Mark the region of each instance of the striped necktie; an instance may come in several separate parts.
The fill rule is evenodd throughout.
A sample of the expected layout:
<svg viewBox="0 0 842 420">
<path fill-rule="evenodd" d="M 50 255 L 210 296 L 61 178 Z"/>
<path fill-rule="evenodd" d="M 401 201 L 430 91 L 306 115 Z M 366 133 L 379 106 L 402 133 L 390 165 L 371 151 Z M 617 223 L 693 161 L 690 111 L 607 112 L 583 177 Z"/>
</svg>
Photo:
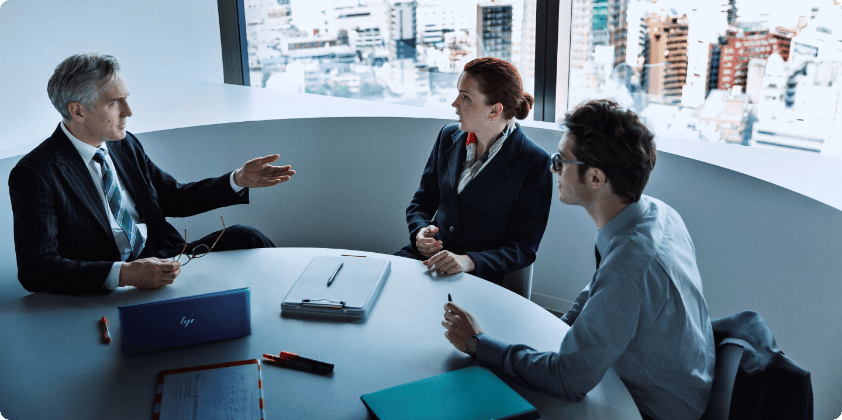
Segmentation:
<svg viewBox="0 0 842 420">
<path fill-rule="evenodd" d="M 93 159 L 100 164 L 103 186 L 107 203 L 114 218 L 120 226 L 127 238 L 132 249 L 130 259 L 137 258 L 143 248 L 144 240 L 141 236 L 139 231 L 123 203 L 122 196 L 117 184 L 116 179 L 105 160 L 105 155 L 108 150 L 98 149 Z"/>
</svg>

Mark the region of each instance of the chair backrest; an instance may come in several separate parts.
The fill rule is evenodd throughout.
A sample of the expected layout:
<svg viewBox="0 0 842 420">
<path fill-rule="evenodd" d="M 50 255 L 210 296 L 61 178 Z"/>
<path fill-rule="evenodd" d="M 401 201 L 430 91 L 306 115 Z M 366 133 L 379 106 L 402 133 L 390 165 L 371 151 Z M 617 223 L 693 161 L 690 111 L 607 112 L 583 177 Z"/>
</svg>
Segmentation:
<svg viewBox="0 0 842 420">
<path fill-rule="evenodd" d="M 715 368 L 710 397 L 705 411 L 700 420 L 728 420 L 731 404 L 733 389 L 737 372 L 743 352 L 743 347 L 730 343 L 725 343 L 717 350 L 715 362 Z"/>
<path fill-rule="evenodd" d="M 735 344 L 742 347 L 745 354 L 740 361 L 734 382 L 729 413 L 734 419 L 747 420 L 813 420 L 813 396 L 810 372 L 785 355 L 777 346 L 770 327 L 759 313 L 749 310 L 722 318 L 711 319 L 711 325 L 717 348 L 722 349 L 724 344 Z"/>
<path fill-rule="evenodd" d="M 524 297 L 528 300 L 530 299 L 532 286 L 533 264 L 527 266 L 513 272 L 505 274 L 503 279 L 502 286 Z"/>
</svg>

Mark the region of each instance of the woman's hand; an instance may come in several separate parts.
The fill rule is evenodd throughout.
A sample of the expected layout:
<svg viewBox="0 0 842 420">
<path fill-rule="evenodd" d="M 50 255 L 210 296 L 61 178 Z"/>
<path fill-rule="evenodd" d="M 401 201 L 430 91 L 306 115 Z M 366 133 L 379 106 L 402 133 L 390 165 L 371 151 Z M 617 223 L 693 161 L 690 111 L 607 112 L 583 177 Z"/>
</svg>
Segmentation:
<svg viewBox="0 0 842 420">
<path fill-rule="evenodd" d="M 434 235 L 438 232 L 439 228 L 434 225 L 429 225 L 418 232 L 416 236 L 416 242 L 415 244 L 422 256 L 429 258 L 436 254 L 438 252 L 442 250 L 442 242 L 435 239 Z"/>
<path fill-rule="evenodd" d="M 475 264 L 470 256 L 456 254 L 445 250 L 434 255 L 422 263 L 429 268 L 428 270 L 434 268 L 442 273 L 449 274 L 454 274 L 464 272 L 469 272 L 475 270 Z"/>
</svg>

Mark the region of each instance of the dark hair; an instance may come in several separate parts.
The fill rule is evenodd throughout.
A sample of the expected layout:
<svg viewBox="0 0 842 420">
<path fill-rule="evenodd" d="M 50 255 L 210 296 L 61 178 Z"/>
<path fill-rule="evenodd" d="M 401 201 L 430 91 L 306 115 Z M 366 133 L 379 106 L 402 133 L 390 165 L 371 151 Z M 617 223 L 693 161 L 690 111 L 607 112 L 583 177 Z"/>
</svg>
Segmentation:
<svg viewBox="0 0 842 420">
<path fill-rule="evenodd" d="M 479 91 L 488 99 L 486 105 L 499 103 L 503 105 L 504 111 L 503 117 L 508 120 L 514 117 L 521 120 L 526 119 L 534 103 L 533 95 L 523 91 L 523 86 L 521 78 L 515 66 L 504 60 L 492 57 L 484 57 L 472 60 L 464 66 L 464 73 L 469 75 L 477 81 Z"/>
<path fill-rule="evenodd" d="M 70 121 L 72 118 L 68 110 L 68 105 L 72 102 L 78 102 L 89 109 L 93 108 L 101 93 L 109 90 L 116 81 L 117 74 L 120 70 L 119 62 L 112 56 L 93 53 L 73 55 L 62 61 L 55 69 L 49 80 L 47 89 L 49 97 L 54 106 L 66 121 Z"/>
<path fill-rule="evenodd" d="M 638 201 L 648 181 L 651 172 L 655 166 L 657 153 L 653 134 L 634 112 L 622 108 L 613 100 L 593 100 L 581 104 L 566 114 L 562 126 L 567 129 L 573 141 L 572 152 L 577 159 L 585 164 L 578 167 L 580 180 L 589 167 L 599 168 L 603 171 L 610 182 L 613 192 L 631 202 Z"/>
</svg>

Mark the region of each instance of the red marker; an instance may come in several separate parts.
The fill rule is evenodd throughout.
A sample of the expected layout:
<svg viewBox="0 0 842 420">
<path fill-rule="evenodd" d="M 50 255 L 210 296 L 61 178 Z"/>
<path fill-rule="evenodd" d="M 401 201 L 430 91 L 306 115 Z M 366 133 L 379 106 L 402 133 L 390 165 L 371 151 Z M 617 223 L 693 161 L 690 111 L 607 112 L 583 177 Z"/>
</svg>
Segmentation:
<svg viewBox="0 0 842 420">
<path fill-rule="evenodd" d="M 112 339 L 109 332 L 106 318 L 103 316 L 101 320 L 102 325 L 103 329 L 103 340 L 107 343 L 111 343 Z"/>
</svg>

